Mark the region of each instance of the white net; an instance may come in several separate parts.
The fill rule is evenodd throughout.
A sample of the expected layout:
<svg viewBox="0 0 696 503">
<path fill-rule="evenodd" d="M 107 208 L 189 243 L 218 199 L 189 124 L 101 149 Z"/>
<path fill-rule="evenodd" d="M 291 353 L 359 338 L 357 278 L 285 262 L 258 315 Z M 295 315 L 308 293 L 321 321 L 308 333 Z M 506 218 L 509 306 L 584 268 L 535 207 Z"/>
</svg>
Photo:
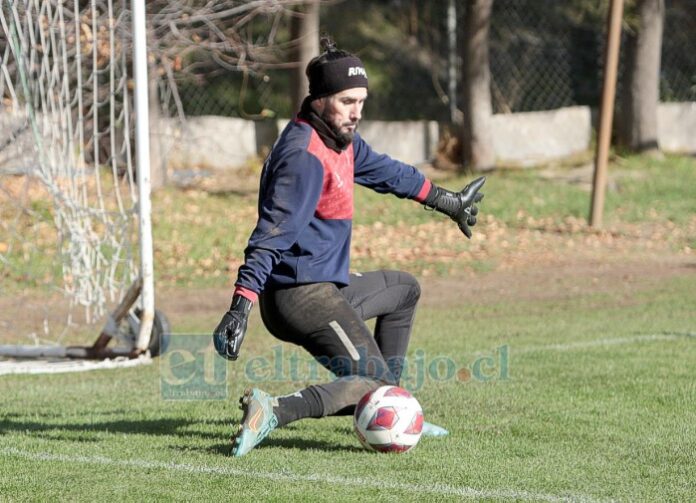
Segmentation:
<svg viewBox="0 0 696 503">
<path fill-rule="evenodd" d="M 120 0 L 2 0 L 0 15 L 0 233 L 0 343 L 67 342 L 61 339 L 74 332 L 70 327 L 101 320 L 109 304 L 117 301 L 136 275 L 136 223 L 137 195 L 133 154 L 131 16 L 126 2 Z"/>
</svg>

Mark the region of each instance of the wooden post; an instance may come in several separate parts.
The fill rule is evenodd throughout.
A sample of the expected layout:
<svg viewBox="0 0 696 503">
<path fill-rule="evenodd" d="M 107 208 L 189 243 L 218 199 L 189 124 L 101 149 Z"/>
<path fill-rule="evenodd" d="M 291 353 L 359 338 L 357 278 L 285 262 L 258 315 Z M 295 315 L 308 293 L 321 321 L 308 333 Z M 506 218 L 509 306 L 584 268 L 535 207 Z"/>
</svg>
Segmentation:
<svg viewBox="0 0 696 503">
<path fill-rule="evenodd" d="M 611 136 L 614 106 L 620 42 L 621 25 L 623 14 L 624 0 L 611 0 L 607 21 L 608 28 L 605 55 L 605 62 L 602 99 L 601 104 L 593 181 L 591 208 L 589 222 L 590 226 L 598 228 L 602 226 L 603 220 L 603 212 L 607 180 L 607 169 L 609 150 L 611 142 Z"/>
</svg>

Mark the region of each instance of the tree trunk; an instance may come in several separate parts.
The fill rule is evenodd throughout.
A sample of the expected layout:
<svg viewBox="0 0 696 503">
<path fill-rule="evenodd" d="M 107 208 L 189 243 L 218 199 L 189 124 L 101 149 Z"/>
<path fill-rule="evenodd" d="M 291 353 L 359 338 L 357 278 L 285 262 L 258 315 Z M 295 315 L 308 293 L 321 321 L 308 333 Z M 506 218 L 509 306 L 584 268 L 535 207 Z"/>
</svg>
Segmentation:
<svg viewBox="0 0 696 503">
<path fill-rule="evenodd" d="M 149 108 L 150 142 L 150 163 L 151 189 L 155 191 L 163 187 L 167 184 L 167 165 L 166 161 L 162 155 L 162 129 L 160 107 L 160 102 L 158 94 L 158 80 L 155 65 L 150 65 L 149 74 Z"/>
<path fill-rule="evenodd" d="M 158 190 L 167 184 L 167 164 L 166 160 L 162 154 L 162 129 L 160 103 L 158 84 L 159 80 L 157 64 L 152 56 L 148 58 L 148 100 L 149 104 L 148 111 L 150 131 L 150 168 L 151 188 L 152 192 Z M 147 33 L 147 42 L 149 47 L 155 47 L 154 30 L 152 26 L 148 26 Z"/>
<path fill-rule="evenodd" d="M 464 25 L 463 84 L 462 103 L 464 119 L 463 126 L 462 149 L 464 165 L 470 166 L 476 171 L 484 171 L 494 168 L 495 160 L 490 124 L 492 114 L 489 59 L 489 29 L 493 0 L 473 0 L 466 3 L 466 17 Z"/>
<path fill-rule="evenodd" d="M 305 70 L 310 60 L 319 54 L 319 33 L 320 13 L 318 0 L 307 0 L 303 6 L 294 14 L 291 20 L 291 40 L 295 41 L 297 45 L 291 59 L 298 62 L 297 68 L 293 69 L 291 75 L 291 94 L 293 110 L 298 111 L 303 100 L 307 96 L 309 83 L 305 74 Z"/>
<path fill-rule="evenodd" d="M 658 150 L 657 113 L 659 101 L 659 81 L 661 52 L 665 9 L 664 0 L 638 0 L 637 5 L 638 20 L 639 24 L 635 32 L 629 35 L 626 44 L 626 60 L 628 64 L 622 94 L 619 126 L 618 130 L 620 143 L 636 151 Z"/>
</svg>

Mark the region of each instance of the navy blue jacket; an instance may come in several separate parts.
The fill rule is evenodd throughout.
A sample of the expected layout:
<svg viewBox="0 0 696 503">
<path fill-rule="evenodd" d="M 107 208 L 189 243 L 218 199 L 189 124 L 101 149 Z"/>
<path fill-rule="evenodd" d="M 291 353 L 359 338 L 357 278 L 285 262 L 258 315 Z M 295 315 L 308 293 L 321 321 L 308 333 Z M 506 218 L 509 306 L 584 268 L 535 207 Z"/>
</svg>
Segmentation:
<svg viewBox="0 0 696 503">
<path fill-rule="evenodd" d="M 329 282 L 345 286 L 349 281 L 349 262 L 353 209 L 353 184 L 357 183 L 381 193 L 392 193 L 399 197 L 422 201 L 427 194 L 431 184 L 416 168 L 376 153 L 356 134 L 351 145 L 339 152 L 328 148 L 310 124 L 300 119 L 295 119 L 289 123 L 274 146 L 264 166 L 261 177 L 258 207 L 258 221 L 245 250 L 245 262 L 239 269 L 236 285 L 238 293 L 254 298 L 266 288 L 321 282 Z"/>
</svg>

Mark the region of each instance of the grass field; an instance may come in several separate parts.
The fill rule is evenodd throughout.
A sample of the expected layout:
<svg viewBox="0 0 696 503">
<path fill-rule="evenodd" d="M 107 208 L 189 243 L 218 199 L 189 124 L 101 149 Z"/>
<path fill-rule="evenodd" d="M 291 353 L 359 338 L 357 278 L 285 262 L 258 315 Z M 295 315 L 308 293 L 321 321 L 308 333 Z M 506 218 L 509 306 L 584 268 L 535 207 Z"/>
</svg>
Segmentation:
<svg viewBox="0 0 696 503">
<path fill-rule="evenodd" d="M 609 194 L 608 230 L 597 232 L 579 228 L 589 197 L 582 188 L 520 172 L 490 176 L 484 210 L 489 214 L 470 243 L 451 231 L 449 223 L 404 202 L 360 192 L 358 204 L 365 208 L 356 219 L 356 268 L 393 265 L 416 273 L 424 286 L 404 382 L 420 400 L 427 418 L 451 430 L 448 439 L 425 439 L 406 455 L 378 455 L 363 450 L 353 433 L 350 417 L 300 421 L 273 433 L 264 444 L 241 459 L 229 458 L 231 426 L 241 417 L 236 400 L 250 381 L 278 395 L 329 377 L 292 347 L 279 345 L 264 329 L 255 310 L 240 360 L 226 365 L 194 351 L 200 373 L 212 360 L 214 377 L 197 388 L 221 392 L 217 400 L 172 400 L 168 392 L 171 374 L 187 367 L 171 353 L 148 366 L 75 374 L 0 377 L 0 501 L 70 500 L 75 501 L 209 500 L 253 499 L 325 501 L 367 499 L 386 501 L 503 500 L 560 501 L 686 501 L 696 499 L 696 262 L 694 258 L 696 162 L 676 157 L 661 162 L 632 157 L 621 164 L 617 191 Z M 232 271 L 255 210 L 253 195 L 208 195 L 168 191 L 157 196 L 154 213 L 170 215 L 156 223 L 160 306 L 170 316 L 177 340 L 188 340 L 202 349 L 228 302 L 232 273 L 219 266 L 221 261 Z M 464 179 L 446 180 L 453 188 Z"/>
</svg>

